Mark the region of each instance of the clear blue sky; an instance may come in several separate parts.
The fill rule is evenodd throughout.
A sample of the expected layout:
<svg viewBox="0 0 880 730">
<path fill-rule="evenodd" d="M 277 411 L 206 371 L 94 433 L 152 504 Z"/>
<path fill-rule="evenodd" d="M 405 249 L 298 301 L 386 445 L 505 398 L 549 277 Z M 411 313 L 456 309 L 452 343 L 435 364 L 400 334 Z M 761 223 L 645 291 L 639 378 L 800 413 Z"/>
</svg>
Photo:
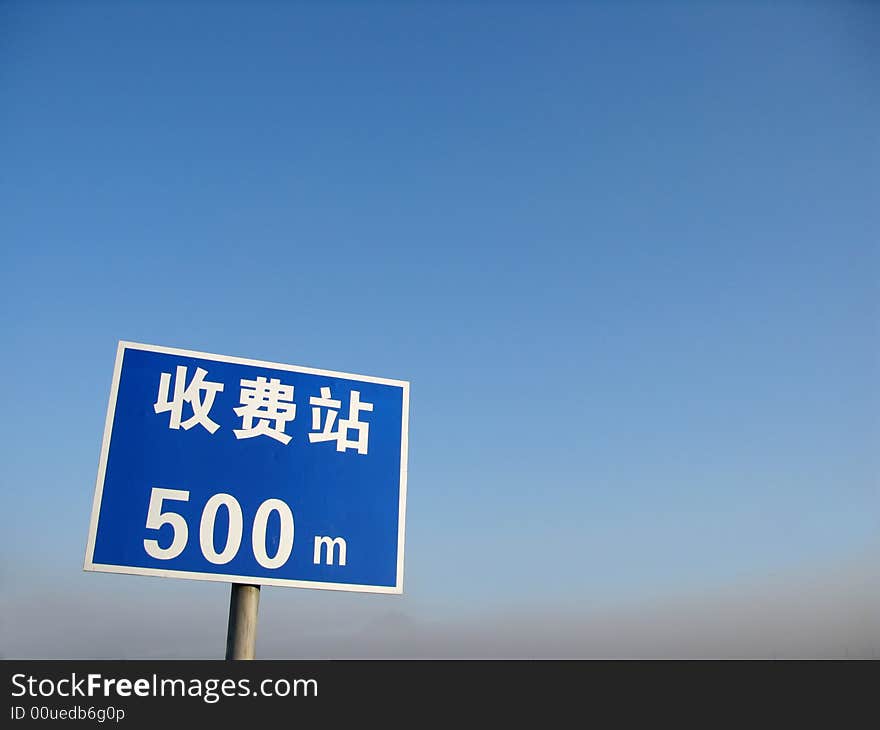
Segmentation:
<svg viewBox="0 0 880 730">
<path fill-rule="evenodd" d="M 123 339 L 404 379 L 413 382 L 405 597 L 349 597 L 277 588 L 263 598 L 296 612 L 314 606 L 389 606 L 416 622 L 563 606 L 575 612 L 727 589 L 742 582 L 880 559 L 878 343 L 880 315 L 880 11 L 872 3 L 426 3 L 3 3 L 0 7 L 0 224 L 3 330 L 2 582 L 8 613 L 26 624 L 26 601 L 56 602 L 59 618 L 69 602 L 111 585 L 121 603 L 157 591 L 169 602 L 203 595 L 226 601 L 219 586 L 80 572 L 116 342 Z M 19 641 L 9 652 L 35 653 Z"/>
</svg>

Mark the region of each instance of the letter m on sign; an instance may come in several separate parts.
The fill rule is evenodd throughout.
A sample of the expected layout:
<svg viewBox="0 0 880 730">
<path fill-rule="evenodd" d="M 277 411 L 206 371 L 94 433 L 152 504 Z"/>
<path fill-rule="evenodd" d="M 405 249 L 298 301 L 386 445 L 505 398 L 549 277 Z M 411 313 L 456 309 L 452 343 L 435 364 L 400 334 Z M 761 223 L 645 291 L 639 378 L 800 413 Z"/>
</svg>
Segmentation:
<svg viewBox="0 0 880 730">
<path fill-rule="evenodd" d="M 313 564 L 320 564 L 322 547 L 326 548 L 326 565 L 333 565 L 335 548 L 339 548 L 338 552 L 339 556 L 338 565 L 342 566 L 346 566 L 346 542 L 342 537 L 333 538 L 322 536 L 315 536 L 314 542 Z"/>
</svg>

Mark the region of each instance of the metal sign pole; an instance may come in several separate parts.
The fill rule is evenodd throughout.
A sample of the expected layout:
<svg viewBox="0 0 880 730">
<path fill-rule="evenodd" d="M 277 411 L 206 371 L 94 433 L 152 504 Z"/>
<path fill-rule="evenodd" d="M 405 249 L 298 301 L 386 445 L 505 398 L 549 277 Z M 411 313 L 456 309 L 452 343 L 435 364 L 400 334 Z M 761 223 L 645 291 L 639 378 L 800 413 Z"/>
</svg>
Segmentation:
<svg viewBox="0 0 880 730">
<path fill-rule="evenodd" d="M 255 658 L 255 647 L 258 609 L 259 605 L 260 585 L 240 584 L 232 583 L 231 590 L 226 649 L 226 660 L 251 660 Z"/>
</svg>

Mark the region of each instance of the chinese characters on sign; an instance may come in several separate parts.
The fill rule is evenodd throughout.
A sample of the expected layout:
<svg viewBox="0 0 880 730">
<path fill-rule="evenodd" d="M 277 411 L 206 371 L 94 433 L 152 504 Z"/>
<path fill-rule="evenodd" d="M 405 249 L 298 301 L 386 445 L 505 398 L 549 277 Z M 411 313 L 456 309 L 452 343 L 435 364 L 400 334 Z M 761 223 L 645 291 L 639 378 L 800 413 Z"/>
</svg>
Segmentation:
<svg viewBox="0 0 880 730">
<path fill-rule="evenodd" d="M 295 419 L 297 407 L 294 401 L 294 386 L 282 384 L 279 379 L 258 376 L 254 379 L 240 379 L 240 405 L 232 410 L 241 420 L 241 427 L 233 430 L 235 437 L 240 440 L 265 435 L 287 446 L 293 438 L 285 432 L 287 424 Z M 221 427 L 209 417 L 217 393 L 224 391 L 224 384 L 205 380 L 208 372 L 199 366 L 187 385 L 187 366 L 176 366 L 173 391 L 171 387 L 172 373 L 161 372 L 157 399 L 153 407 L 155 414 L 170 412 L 169 428 L 188 430 L 198 423 L 212 435 Z M 324 385 L 320 390 L 320 396 L 310 396 L 309 401 L 312 411 L 310 443 L 336 441 L 336 451 L 343 452 L 352 449 L 363 455 L 368 454 L 369 423 L 360 420 L 361 412 L 373 412 L 373 403 L 361 401 L 358 389 L 349 392 L 348 418 L 338 418 L 343 401 L 333 398 L 330 387 Z M 190 406 L 193 415 L 182 421 L 184 403 Z M 349 440 L 349 431 L 356 431 L 358 437 Z"/>
<path fill-rule="evenodd" d="M 171 411 L 169 428 L 174 429 L 184 428 L 185 431 L 197 424 L 201 425 L 212 434 L 218 430 L 219 425 L 210 419 L 209 413 L 217 393 L 223 391 L 223 384 L 203 382 L 208 372 L 201 368 L 197 368 L 195 375 L 189 385 L 185 387 L 187 367 L 177 365 L 173 399 L 170 403 L 168 398 L 171 374 L 162 372 L 160 379 L 159 393 L 154 408 L 155 414 Z M 182 407 L 184 402 L 189 403 L 193 411 L 193 415 L 185 421 L 181 422 Z M 205 390 L 204 401 L 199 394 Z"/>
</svg>

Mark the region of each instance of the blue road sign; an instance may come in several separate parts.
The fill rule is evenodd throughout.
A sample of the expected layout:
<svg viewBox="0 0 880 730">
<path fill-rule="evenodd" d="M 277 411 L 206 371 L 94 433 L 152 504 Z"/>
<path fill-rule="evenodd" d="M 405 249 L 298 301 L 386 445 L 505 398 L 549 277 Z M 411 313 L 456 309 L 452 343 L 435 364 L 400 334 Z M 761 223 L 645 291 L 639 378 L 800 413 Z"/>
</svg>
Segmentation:
<svg viewBox="0 0 880 730">
<path fill-rule="evenodd" d="M 246 583 L 388 593 L 402 593 L 409 386 L 407 382 L 120 341 L 116 358 L 85 557 L 85 570 Z"/>
</svg>

